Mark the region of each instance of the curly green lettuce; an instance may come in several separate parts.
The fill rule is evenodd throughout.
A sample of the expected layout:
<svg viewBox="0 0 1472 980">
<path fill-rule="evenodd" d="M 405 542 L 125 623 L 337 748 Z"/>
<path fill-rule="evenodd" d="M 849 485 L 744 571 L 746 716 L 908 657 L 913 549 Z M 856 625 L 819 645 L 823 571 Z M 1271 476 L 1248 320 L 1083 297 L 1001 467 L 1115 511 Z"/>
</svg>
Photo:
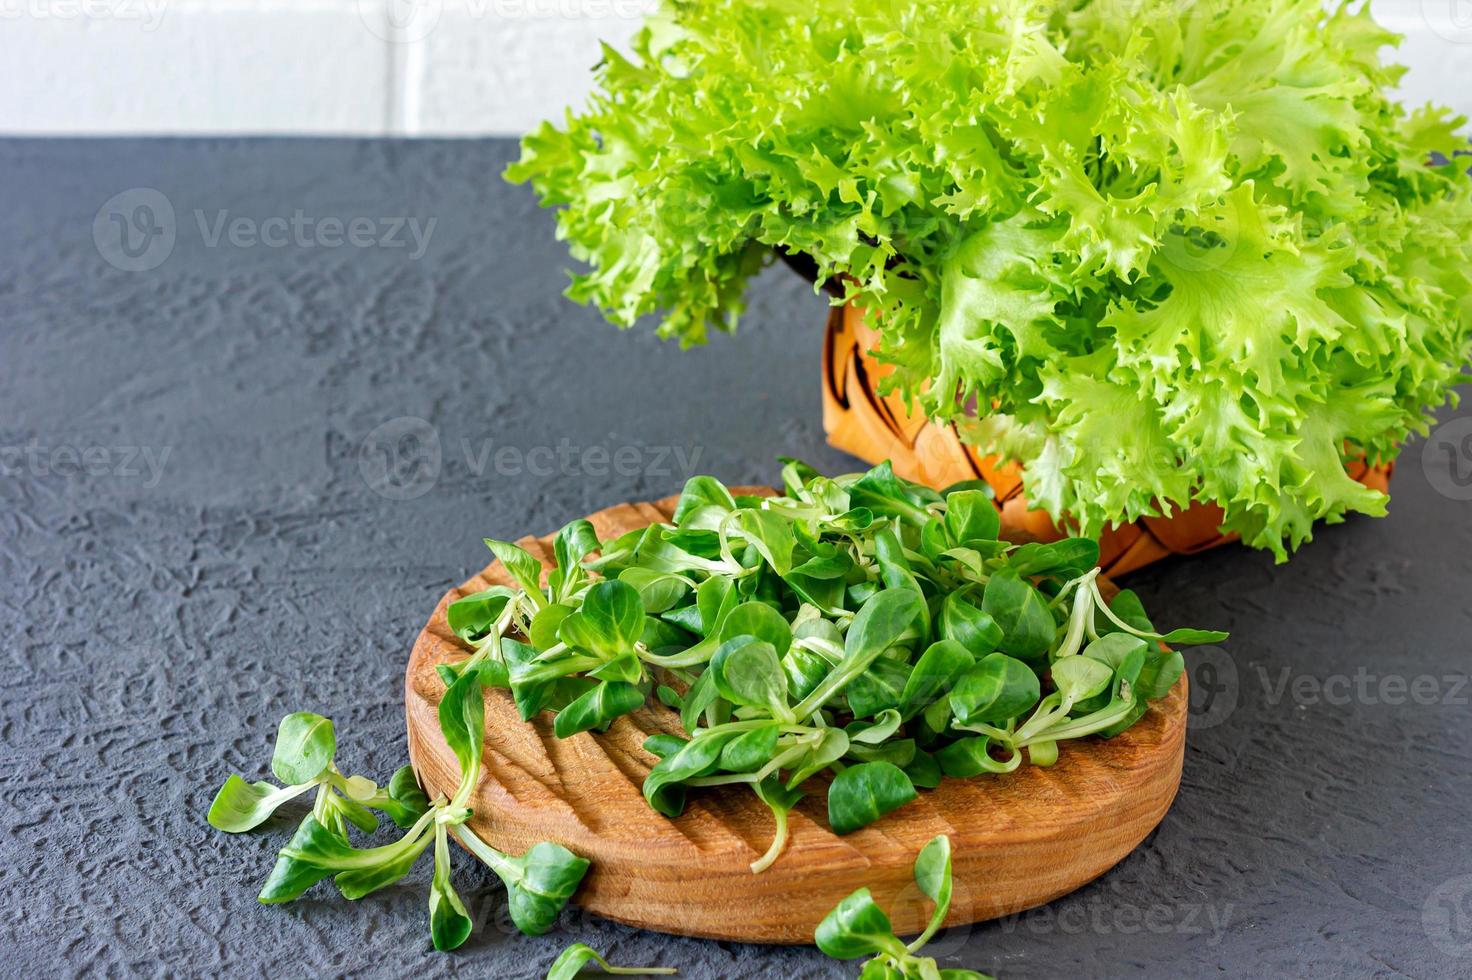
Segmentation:
<svg viewBox="0 0 1472 980">
<path fill-rule="evenodd" d="M 508 179 L 531 182 L 585 271 L 575 274 L 568 293 L 624 326 L 657 311 L 661 334 L 691 345 L 735 327 L 747 281 L 777 252 L 805 254 L 855 302 L 871 309 L 882 338 L 877 355 L 896 366 L 887 382 L 984 449 L 1021 462 L 1029 500 L 1086 533 L 1202 500 L 1223 508 L 1226 529 L 1282 557 L 1310 537 L 1314 521 L 1385 512 L 1386 497 L 1346 476 L 1347 459 L 1385 460 L 1448 399 L 1472 352 L 1472 182 L 1452 155 L 1467 146 L 1446 109 L 1405 110 L 1386 95 L 1404 69 L 1380 63 L 1379 50 L 1400 40 L 1348 5 L 1326 12 L 1317 0 L 1132 0 L 1040 2 L 675 0 L 647 22 L 628 57 L 606 48 L 587 109 L 527 135 Z"/>
</svg>

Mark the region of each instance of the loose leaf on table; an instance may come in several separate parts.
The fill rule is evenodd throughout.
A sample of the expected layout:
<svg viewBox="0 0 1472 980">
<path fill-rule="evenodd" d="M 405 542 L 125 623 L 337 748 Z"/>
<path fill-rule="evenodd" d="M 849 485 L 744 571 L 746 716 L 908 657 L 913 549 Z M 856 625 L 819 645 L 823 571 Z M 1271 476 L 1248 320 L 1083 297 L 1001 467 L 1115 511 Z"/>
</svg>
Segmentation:
<svg viewBox="0 0 1472 980">
<path fill-rule="evenodd" d="M 290 784 L 308 783 L 318 778 L 332 763 L 336 748 L 336 739 L 332 722 L 322 716 L 307 712 L 295 712 L 284 717 L 280 723 L 271 764 L 272 771 L 282 782 Z"/>
<path fill-rule="evenodd" d="M 217 829 L 230 833 L 241 833 L 252 829 L 266 821 L 281 804 L 312 789 L 311 783 L 281 788 L 266 782 L 249 783 L 239 776 L 232 773 L 218 792 L 208 812 L 207 821 Z"/>
<path fill-rule="evenodd" d="M 450 881 L 451 868 L 446 825 L 437 823 L 434 832 L 434 871 L 430 886 L 429 909 L 432 944 L 440 951 L 455 949 L 464 943 L 472 931 L 473 923 L 464 905 Z"/>
<path fill-rule="evenodd" d="M 583 971 L 584 967 L 595 962 L 604 973 L 616 975 L 671 975 L 677 972 L 676 968 L 653 967 L 620 967 L 611 965 L 603 956 L 587 945 L 580 943 L 575 943 L 565 949 L 549 967 L 545 980 L 573 980 Z"/>
</svg>

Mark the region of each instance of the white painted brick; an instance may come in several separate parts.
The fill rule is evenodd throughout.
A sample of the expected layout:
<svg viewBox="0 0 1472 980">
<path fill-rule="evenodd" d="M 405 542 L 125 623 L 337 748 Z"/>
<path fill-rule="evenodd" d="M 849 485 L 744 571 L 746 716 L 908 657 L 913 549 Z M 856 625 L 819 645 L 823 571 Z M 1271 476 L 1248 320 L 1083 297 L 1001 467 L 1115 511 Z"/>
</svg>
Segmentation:
<svg viewBox="0 0 1472 980">
<path fill-rule="evenodd" d="M 565 107 L 581 105 L 593 85 L 592 68 L 600 60 L 600 40 L 623 49 L 642 22 L 642 14 L 654 6 L 653 0 L 446 0 L 437 27 L 416 45 L 420 50 L 411 55 L 407 97 L 411 118 L 417 120 L 416 132 L 425 134 L 522 133 L 547 117 L 560 116 Z"/>
<path fill-rule="evenodd" d="M 7 82 L 0 90 L 0 133 L 109 133 L 274 132 L 384 133 L 392 102 L 388 46 L 367 28 L 354 0 L 297 0 L 293 2 L 161 0 L 86 0 L 94 15 L 79 14 L 79 0 L 0 0 L 7 17 L 0 24 L 0 62 L 6 65 Z M 151 5 L 159 17 L 140 16 Z"/>
<path fill-rule="evenodd" d="M 586 99 L 601 39 L 623 48 L 656 0 L 0 0 L 0 63 L 6 64 L 8 84 L 0 88 L 0 133 L 278 133 L 476 135 L 518 134 Z M 1408 37 L 1394 57 L 1411 68 L 1399 93 L 1411 106 L 1436 100 L 1472 117 L 1472 0 L 1373 0 L 1377 19 Z"/>
</svg>

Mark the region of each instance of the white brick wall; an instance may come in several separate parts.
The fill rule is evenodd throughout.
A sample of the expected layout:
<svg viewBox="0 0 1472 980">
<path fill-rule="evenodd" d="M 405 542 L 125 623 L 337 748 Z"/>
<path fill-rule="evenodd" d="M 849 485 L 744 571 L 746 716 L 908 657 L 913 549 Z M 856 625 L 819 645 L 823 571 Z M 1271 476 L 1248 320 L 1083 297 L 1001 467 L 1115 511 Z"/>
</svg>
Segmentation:
<svg viewBox="0 0 1472 980">
<path fill-rule="evenodd" d="M 656 0 L 0 0 L 0 63 L 6 66 L 6 83 L 0 87 L 0 134 L 139 133 L 281 133 L 450 135 L 519 134 L 539 120 L 580 101 L 590 82 L 589 69 L 599 58 L 599 38 L 621 47 Z M 1397 58 L 1411 67 L 1401 94 L 1414 104 L 1436 99 L 1472 116 L 1472 0 L 1377 0 L 1374 9 L 1381 22 L 1408 36 Z"/>
</svg>

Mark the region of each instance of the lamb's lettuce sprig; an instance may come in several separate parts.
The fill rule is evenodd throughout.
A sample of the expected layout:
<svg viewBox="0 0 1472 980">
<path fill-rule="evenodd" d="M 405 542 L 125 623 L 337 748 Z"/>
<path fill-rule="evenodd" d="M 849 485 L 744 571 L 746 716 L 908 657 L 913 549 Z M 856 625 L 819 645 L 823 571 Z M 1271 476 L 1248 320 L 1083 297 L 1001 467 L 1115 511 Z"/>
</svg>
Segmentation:
<svg viewBox="0 0 1472 980">
<path fill-rule="evenodd" d="M 933 838 L 920 852 L 913 867 L 917 888 L 935 905 L 925 930 L 908 944 L 894 934 L 890 919 L 874 902 L 868 888 L 860 888 L 846 897 L 824 918 L 815 931 L 815 942 L 824 953 L 836 959 L 855 959 L 862 956 L 873 956 L 862 967 L 858 980 L 992 980 L 990 976 L 966 969 L 941 969 L 933 958 L 916 955 L 940 928 L 949 912 L 952 896 L 952 858 L 949 838 L 943 835 Z"/>
<path fill-rule="evenodd" d="M 441 731 L 460 764 L 461 778 L 453 796 L 428 800 L 408 766 L 399 770 L 384 791 L 361 776 L 342 777 L 331 762 L 336 742 L 330 720 L 300 712 L 283 718 L 271 767 L 278 777 L 292 784 L 278 789 L 266 783 L 249 784 L 233 774 L 223 786 L 209 812 L 210 824 L 233 833 L 259 826 L 279 804 L 317 786 L 317 803 L 301 822 L 264 883 L 258 899 L 267 905 L 291 901 L 328 876 L 346 899 L 355 900 L 404 878 L 425 851 L 433 848 L 434 869 L 429 890 L 430 934 L 435 949 L 448 950 L 462 945 L 472 932 L 474 922 L 452 883 L 449 841 L 451 834 L 501 878 L 507 889 L 510 915 L 515 925 L 527 935 L 539 935 L 549 930 L 588 869 L 588 862 L 557 844 L 541 842 L 519 857 L 504 854 L 479 839 L 465 824 L 472 814 L 468 804 L 479 778 L 483 735 L 483 685 L 479 668 L 461 672 L 447 690 L 438 709 Z M 406 832 L 394 843 L 360 849 L 350 840 L 347 825 L 371 832 L 378 825 L 369 808 L 385 811 Z"/>
</svg>

